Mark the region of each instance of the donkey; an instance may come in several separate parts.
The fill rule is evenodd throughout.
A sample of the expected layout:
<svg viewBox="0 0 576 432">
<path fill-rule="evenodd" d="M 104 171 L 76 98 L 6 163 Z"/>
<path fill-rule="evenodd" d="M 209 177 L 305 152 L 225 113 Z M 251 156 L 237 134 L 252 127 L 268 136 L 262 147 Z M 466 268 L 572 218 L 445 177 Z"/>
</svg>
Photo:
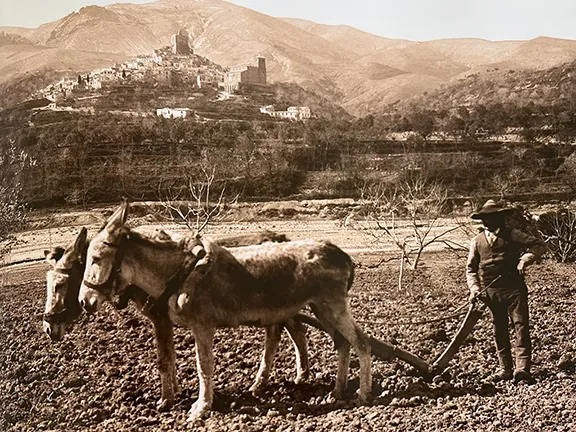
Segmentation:
<svg viewBox="0 0 576 432">
<path fill-rule="evenodd" d="M 86 228 L 82 228 L 74 243 L 66 248 L 56 247 L 51 251 L 44 251 L 47 263 L 53 267 L 47 273 L 47 296 L 43 322 L 44 331 L 55 341 L 60 340 L 82 312 L 78 297 L 85 266 L 88 245 Z M 121 293 L 118 308 L 126 307 L 129 299 L 133 300 L 138 308 L 153 324 L 156 338 L 158 363 L 162 380 L 162 397 L 158 403 L 158 409 L 163 410 L 169 409 L 173 403 L 174 395 L 178 390 L 176 378 L 172 323 L 166 313 L 147 307 L 151 298 L 138 287 L 131 285 Z M 309 378 L 309 365 L 306 334 L 306 326 L 297 320 L 288 320 L 280 325 L 266 328 L 266 344 L 278 345 L 276 339 L 280 339 L 282 328 L 286 328 L 295 348 L 297 373 L 295 383 L 301 383 Z M 231 245 L 236 246 L 240 245 L 259 244 L 269 241 L 288 241 L 285 235 L 266 230 L 259 233 L 241 235 L 220 239 L 216 243 L 224 246 Z M 250 389 L 254 393 L 260 392 L 267 383 L 275 351 L 271 353 L 270 349 L 266 349 L 254 383 Z M 172 240 L 168 234 L 161 232 L 156 237 L 161 241 Z"/>
<path fill-rule="evenodd" d="M 65 249 L 59 246 L 50 251 L 44 251 L 46 261 L 52 268 L 46 273 L 46 287 L 47 291 L 45 309 L 43 316 L 43 329 L 54 342 L 60 340 L 76 319 L 80 316 L 82 309 L 78 301 L 78 294 L 85 268 L 84 264 L 88 244 L 86 228 L 82 228 L 74 243 Z"/>
<path fill-rule="evenodd" d="M 360 361 L 360 382 L 359 401 L 363 403 L 369 400 L 371 392 L 371 360 L 369 339 L 352 318 L 349 309 L 347 293 L 355 275 L 351 257 L 331 243 L 310 240 L 281 243 L 272 243 L 235 249 L 234 254 L 205 238 L 198 237 L 197 265 L 185 281 L 181 291 L 189 299 L 179 306 L 177 302 L 181 295 L 171 296 L 168 303 L 168 312 L 172 322 L 192 329 L 196 342 L 196 357 L 200 386 L 198 399 L 189 410 L 188 420 L 192 422 L 200 418 L 210 410 L 213 400 L 213 373 L 214 369 L 213 340 L 216 328 L 244 325 L 272 326 L 281 324 L 292 318 L 304 307 L 309 305 L 321 324 L 339 341 L 338 348 L 338 370 L 333 396 L 341 399 L 346 386 L 350 356 L 350 343 L 354 346 Z M 130 284 L 136 285 L 155 299 L 162 295 L 161 289 L 178 269 L 185 258 L 185 252 L 173 241 L 158 242 L 132 232 L 125 225 L 130 205 L 125 201 L 100 232 L 91 240 L 87 254 L 87 263 L 78 301 L 87 312 L 97 312 L 104 302 Z M 275 347 L 266 342 L 267 350 Z"/>
</svg>

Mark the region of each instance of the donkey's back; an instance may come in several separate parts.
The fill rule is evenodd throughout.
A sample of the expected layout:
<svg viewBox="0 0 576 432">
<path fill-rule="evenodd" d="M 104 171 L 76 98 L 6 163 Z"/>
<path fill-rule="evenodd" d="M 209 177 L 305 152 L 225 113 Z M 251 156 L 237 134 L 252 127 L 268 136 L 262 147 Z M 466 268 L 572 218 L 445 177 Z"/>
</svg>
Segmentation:
<svg viewBox="0 0 576 432">
<path fill-rule="evenodd" d="M 235 248 L 220 252 L 224 260 L 230 260 L 230 255 L 242 265 L 254 279 L 263 283 L 276 282 L 283 286 L 289 283 L 304 285 L 326 284 L 331 281 L 338 284 L 346 280 L 346 290 L 353 281 L 354 269 L 351 257 L 330 241 L 302 240 L 281 243 L 266 243 L 259 245 Z"/>
<path fill-rule="evenodd" d="M 184 315 L 196 320 L 213 321 L 219 326 L 234 326 L 244 324 L 268 325 L 280 322 L 295 315 L 300 309 L 308 304 L 318 302 L 326 302 L 345 299 L 353 278 L 354 272 L 352 260 L 345 252 L 330 242 L 310 240 L 294 241 L 283 243 L 265 243 L 261 245 L 236 248 L 228 250 L 206 240 L 201 240 L 210 258 L 205 268 L 194 270 L 183 288 L 191 300 L 185 305 L 179 315 Z"/>
</svg>

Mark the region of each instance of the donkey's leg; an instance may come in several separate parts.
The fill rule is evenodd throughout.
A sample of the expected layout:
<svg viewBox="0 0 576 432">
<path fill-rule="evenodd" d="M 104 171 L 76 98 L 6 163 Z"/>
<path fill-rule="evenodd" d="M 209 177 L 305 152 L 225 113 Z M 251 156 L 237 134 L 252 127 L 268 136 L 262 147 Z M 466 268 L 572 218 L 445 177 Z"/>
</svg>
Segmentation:
<svg viewBox="0 0 576 432">
<path fill-rule="evenodd" d="M 336 399 L 342 399 L 347 386 L 349 369 L 350 361 L 350 343 L 347 341 L 343 341 L 337 349 L 338 351 L 338 366 L 335 386 L 333 394 Z"/>
<path fill-rule="evenodd" d="M 331 336 L 334 341 L 335 347 L 338 351 L 338 366 L 335 387 L 332 394 L 336 399 L 342 399 L 346 388 L 347 383 L 350 355 L 350 344 L 336 329 L 334 323 L 336 320 L 330 316 L 330 311 L 324 307 L 319 307 L 314 304 L 310 305 L 312 311 L 321 323 L 322 325 Z"/>
<path fill-rule="evenodd" d="M 266 335 L 265 338 L 265 346 L 260 365 L 254 384 L 250 387 L 250 391 L 255 394 L 262 390 L 265 385 L 267 384 L 272 366 L 274 361 L 274 357 L 277 351 L 282 331 L 282 325 L 273 325 L 265 328 Z"/>
<path fill-rule="evenodd" d="M 306 327 L 303 323 L 290 319 L 284 325 L 293 343 L 295 350 L 297 374 L 295 381 L 296 384 L 306 381 L 309 377 L 309 365 L 308 350 L 306 332 Z"/>
<path fill-rule="evenodd" d="M 199 395 L 197 400 L 192 406 L 188 412 L 188 421 L 193 422 L 199 419 L 210 410 L 213 400 L 213 377 L 214 365 L 213 342 L 215 330 L 213 327 L 195 326 L 193 330 L 194 331 L 197 363 L 197 370 L 199 378 Z"/>
<path fill-rule="evenodd" d="M 355 322 L 350 314 L 347 303 L 345 299 L 339 300 L 324 304 L 318 308 L 321 316 L 331 324 L 349 343 L 342 341 L 338 345 L 339 354 L 338 375 L 334 393 L 335 397 L 340 397 L 339 392 L 343 390 L 345 386 L 349 365 L 349 344 L 353 345 L 360 361 L 360 380 L 359 403 L 365 403 L 371 398 L 371 363 L 370 344 L 369 339 Z"/>
<path fill-rule="evenodd" d="M 347 302 L 343 302 L 337 309 L 335 327 L 354 347 L 358 356 L 360 365 L 360 386 L 358 400 L 361 403 L 367 403 L 371 398 L 372 383 L 371 362 L 371 350 L 369 338 L 356 323 L 349 311 Z"/>
<path fill-rule="evenodd" d="M 162 315 L 150 314 L 148 316 L 154 325 L 157 348 L 157 364 L 161 380 L 161 398 L 157 404 L 158 410 L 163 411 L 169 410 L 173 405 L 175 393 L 179 390 L 176 376 L 175 357 L 175 352 L 173 334 L 173 324 L 167 315 Z"/>
</svg>

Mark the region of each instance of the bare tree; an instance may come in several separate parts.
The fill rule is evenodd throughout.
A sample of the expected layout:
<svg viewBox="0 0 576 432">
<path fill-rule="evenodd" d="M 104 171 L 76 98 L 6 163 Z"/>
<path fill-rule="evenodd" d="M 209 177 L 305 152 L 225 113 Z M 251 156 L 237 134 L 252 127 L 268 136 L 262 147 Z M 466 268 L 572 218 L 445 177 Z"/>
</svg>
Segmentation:
<svg viewBox="0 0 576 432">
<path fill-rule="evenodd" d="M 186 177 L 186 184 L 178 186 L 171 187 L 164 191 L 158 193 L 160 202 L 165 212 L 166 217 L 174 223 L 183 224 L 190 230 L 199 233 L 212 221 L 221 215 L 225 207 L 225 185 L 218 186 L 216 180 L 216 168 L 204 163 L 200 165 L 200 176 L 194 176 L 191 175 Z"/>
<path fill-rule="evenodd" d="M 506 195 L 512 191 L 518 190 L 522 182 L 531 178 L 525 170 L 518 166 L 514 166 L 504 172 L 497 174 L 491 179 L 491 184 L 499 194 L 500 200 L 503 200 Z"/>
<path fill-rule="evenodd" d="M 554 259 L 561 263 L 572 262 L 576 261 L 576 213 L 562 207 L 561 209 L 539 215 L 536 226 L 540 234 L 546 241 L 548 248 Z"/>
<path fill-rule="evenodd" d="M 378 242 L 391 241 L 400 252 L 400 271 L 398 285 L 401 290 L 405 266 L 412 270 L 418 269 L 423 252 L 433 244 L 440 243 L 455 249 L 464 247 L 446 239 L 447 234 L 461 228 L 457 226 L 443 227 L 441 216 L 446 212 L 447 196 L 447 190 L 437 182 L 430 182 L 420 176 L 407 180 L 390 190 L 382 185 L 374 185 L 370 187 L 366 187 L 361 191 L 368 219 L 363 227 L 365 232 Z"/>
<path fill-rule="evenodd" d="M 22 202 L 20 195 L 20 188 L 0 185 L 0 259 L 10 252 L 16 241 L 14 233 L 25 225 L 27 218 L 26 206 Z"/>
<path fill-rule="evenodd" d="M 26 226 L 28 214 L 24 196 L 20 182 L 22 177 L 26 170 L 36 163 L 24 150 L 19 150 L 13 142 L 9 141 L 5 147 L 0 149 L 0 259 L 10 252 L 16 241 L 14 233 Z"/>
<path fill-rule="evenodd" d="M 557 174 L 561 180 L 565 185 L 569 187 L 572 192 L 576 192 L 576 153 L 572 153 L 571 155 L 567 157 L 563 163 L 557 171 Z"/>
</svg>

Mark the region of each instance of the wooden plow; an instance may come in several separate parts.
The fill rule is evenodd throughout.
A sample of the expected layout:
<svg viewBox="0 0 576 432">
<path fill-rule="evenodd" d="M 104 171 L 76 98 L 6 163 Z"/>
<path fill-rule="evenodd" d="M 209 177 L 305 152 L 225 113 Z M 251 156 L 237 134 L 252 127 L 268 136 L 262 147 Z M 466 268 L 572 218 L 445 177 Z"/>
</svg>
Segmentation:
<svg viewBox="0 0 576 432">
<path fill-rule="evenodd" d="M 479 306 L 477 301 L 473 301 L 470 305 L 464 319 L 450 343 L 438 357 L 430 363 L 414 354 L 393 344 L 371 337 L 370 342 L 372 354 L 381 360 L 388 361 L 398 359 L 407 363 L 412 366 L 422 374 L 426 376 L 434 376 L 442 373 L 450 361 L 464 342 L 467 337 L 472 333 L 477 322 L 483 314 L 483 306 Z M 293 318 L 325 332 L 326 330 L 319 321 L 315 318 L 303 313 L 299 313 Z"/>
</svg>

